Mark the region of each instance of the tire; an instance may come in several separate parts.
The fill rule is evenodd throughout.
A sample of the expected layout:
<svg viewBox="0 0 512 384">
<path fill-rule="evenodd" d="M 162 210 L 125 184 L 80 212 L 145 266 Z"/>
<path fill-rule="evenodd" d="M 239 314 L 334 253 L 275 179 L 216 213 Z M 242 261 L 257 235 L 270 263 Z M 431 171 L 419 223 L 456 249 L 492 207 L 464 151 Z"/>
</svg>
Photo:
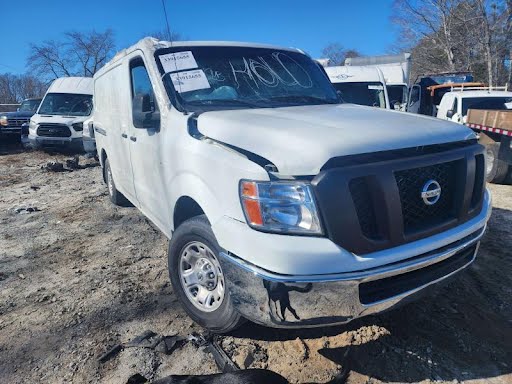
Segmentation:
<svg viewBox="0 0 512 384">
<path fill-rule="evenodd" d="M 493 183 L 503 183 L 507 176 L 509 165 L 503 161 L 499 159 L 499 152 L 500 144 L 498 141 L 497 143 L 486 144 L 486 155 L 487 159 L 486 178 L 488 182 Z"/>
<path fill-rule="evenodd" d="M 110 164 L 108 158 L 105 159 L 104 172 L 105 180 L 107 185 L 109 196 L 112 203 L 117 206 L 128 207 L 132 205 L 121 192 L 118 191 L 115 185 L 112 174 Z"/>
<path fill-rule="evenodd" d="M 218 260 L 218 256 L 221 250 L 205 215 L 200 215 L 192 218 L 182 223 L 173 234 L 169 243 L 168 254 L 168 265 L 169 273 L 174 292 L 178 297 L 188 315 L 193 321 L 212 332 L 221 334 L 229 332 L 237 328 L 243 323 L 243 319 L 233 306 L 224 276 Z M 205 295 L 212 296 L 211 300 L 206 304 L 199 301 Z M 206 281 L 205 276 L 215 270 L 215 279 Z M 187 283 L 191 284 L 188 289 L 184 287 Z M 215 298 L 218 294 L 222 299 Z M 205 260 L 210 264 L 204 265 Z M 207 283 L 212 285 L 207 287 Z"/>
</svg>

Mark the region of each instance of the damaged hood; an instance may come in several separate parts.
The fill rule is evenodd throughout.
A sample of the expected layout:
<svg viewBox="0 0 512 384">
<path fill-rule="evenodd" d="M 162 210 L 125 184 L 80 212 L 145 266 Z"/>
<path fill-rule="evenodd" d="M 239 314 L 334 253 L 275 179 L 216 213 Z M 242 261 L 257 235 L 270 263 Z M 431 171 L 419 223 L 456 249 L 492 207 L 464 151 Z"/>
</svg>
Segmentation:
<svg viewBox="0 0 512 384">
<path fill-rule="evenodd" d="M 204 135 L 213 139 L 251 152 L 267 159 L 273 163 L 282 175 L 316 175 L 327 161 L 334 157 L 375 152 L 467 140 L 475 137 L 473 132 L 462 125 L 420 115 L 379 109 L 350 104 L 326 105 L 220 111 L 206 112 L 198 117 L 198 130 Z"/>
</svg>

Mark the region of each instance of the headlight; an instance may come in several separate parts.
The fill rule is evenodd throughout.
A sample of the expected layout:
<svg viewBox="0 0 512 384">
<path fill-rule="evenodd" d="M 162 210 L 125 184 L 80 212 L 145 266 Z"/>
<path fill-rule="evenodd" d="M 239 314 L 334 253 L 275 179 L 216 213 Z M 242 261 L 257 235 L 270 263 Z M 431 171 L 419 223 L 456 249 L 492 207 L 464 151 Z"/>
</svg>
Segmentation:
<svg viewBox="0 0 512 384">
<path fill-rule="evenodd" d="M 73 129 L 76 131 L 83 131 L 83 122 L 79 122 L 81 123 L 76 123 L 72 124 Z"/>
<path fill-rule="evenodd" d="M 260 182 L 241 180 L 240 185 L 240 197 L 247 223 L 253 228 L 265 231 L 279 233 L 308 234 L 322 234 L 322 230 L 317 209 L 314 200 L 310 185 L 302 182 Z"/>
<path fill-rule="evenodd" d="M 0 125 L 3 126 L 8 126 L 8 121 L 7 116 L 0 116 Z"/>
<path fill-rule="evenodd" d="M 35 133 L 37 126 L 37 124 L 31 120 L 29 122 L 29 131 L 33 131 L 31 132 Z"/>
</svg>

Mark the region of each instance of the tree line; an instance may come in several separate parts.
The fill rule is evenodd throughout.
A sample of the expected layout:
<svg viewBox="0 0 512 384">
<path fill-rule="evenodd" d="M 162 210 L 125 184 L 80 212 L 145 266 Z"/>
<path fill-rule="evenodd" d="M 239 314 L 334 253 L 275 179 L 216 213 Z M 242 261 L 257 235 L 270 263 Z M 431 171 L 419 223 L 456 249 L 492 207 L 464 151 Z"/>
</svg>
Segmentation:
<svg viewBox="0 0 512 384">
<path fill-rule="evenodd" d="M 93 31 L 87 32 L 65 32 L 61 40 L 48 40 L 38 44 L 30 44 L 30 54 L 27 59 L 27 67 L 29 74 L 18 75 L 6 74 L 0 74 L 0 104 L 18 103 L 26 98 L 41 97 L 45 92 L 50 83 L 56 78 L 61 77 L 74 76 L 91 77 L 115 54 L 115 46 L 114 33 L 110 28 L 102 32 Z"/>
<path fill-rule="evenodd" d="M 94 30 L 87 32 L 72 31 L 64 33 L 60 40 L 47 40 L 39 44 L 30 44 L 30 54 L 27 59 L 27 66 L 28 74 L 18 75 L 8 74 L 0 74 L 0 104 L 13 104 L 21 102 L 25 98 L 39 97 L 43 96 L 48 86 L 55 78 L 72 76 L 91 77 L 105 64 L 112 58 L 116 50 L 114 32 L 110 29 L 99 32 Z M 145 33 L 141 37 L 149 35 L 162 40 L 167 40 L 167 33 L 160 31 L 155 31 L 151 33 Z M 173 41 L 182 40 L 182 36 L 177 33 L 171 33 Z"/>
<path fill-rule="evenodd" d="M 512 0 L 394 0 L 392 21 L 398 30 L 398 39 L 394 51 L 408 51 L 412 53 L 412 81 L 418 75 L 432 73 L 462 71 L 469 71 L 474 74 L 475 80 L 483 82 L 491 86 L 512 84 Z"/>
<path fill-rule="evenodd" d="M 390 23 L 396 28 L 397 38 L 389 53 L 412 52 L 411 80 L 414 81 L 418 75 L 447 72 L 472 72 L 476 80 L 492 86 L 512 84 L 512 0 L 394 0 Z M 322 57 L 330 59 L 330 66 L 343 65 L 346 58 L 362 56 L 358 50 L 345 48 L 341 43 L 330 43 L 322 50 Z"/>
</svg>

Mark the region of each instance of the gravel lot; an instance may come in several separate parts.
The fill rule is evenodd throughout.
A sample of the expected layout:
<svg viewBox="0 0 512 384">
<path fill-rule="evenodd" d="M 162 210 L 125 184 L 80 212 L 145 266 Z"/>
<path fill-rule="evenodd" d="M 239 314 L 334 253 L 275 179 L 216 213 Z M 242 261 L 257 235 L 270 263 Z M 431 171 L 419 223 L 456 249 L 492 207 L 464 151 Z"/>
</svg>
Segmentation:
<svg viewBox="0 0 512 384">
<path fill-rule="evenodd" d="M 188 342 L 182 343 L 169 355 L 147 348 L 126 348 L 103 364 L 97 359 L 116 343 L 125 343 L 148 329 L 163 335 L 186 335 L 203 331 L 185 315 L 170 286 L 166 266 L 167 241 L 136 208 L 117 208 L 110 203 L 100 170 L 93 160 L 79 160 L 90 166 L 70 172 L 50 172 L 40 168 L 51 160 L 64 160 L 70 156 L 23 151 L 14 144 L 0 146 L 0 383 L 68 382 L 81 383 L 125 383 L 134 372 L 153 380 L 171 374 L 203 374 L 218 371 L 210 354 Z M 422 382 L 512 383 L 512 186 L 492 185 L 494 211 L 479 256 L 473 266 L 421 300 L 382 315 L 360 319 L 345 326 L 303 331 L 288 331 L 268 329 L 248 323 L 233 334 L 222 338 L 222 347 L 240 367 L 269 368 L 283 375 L 292 383 L 329 381 L 343 366 L 351 370 L 347 383 Z"/>
</svg>

